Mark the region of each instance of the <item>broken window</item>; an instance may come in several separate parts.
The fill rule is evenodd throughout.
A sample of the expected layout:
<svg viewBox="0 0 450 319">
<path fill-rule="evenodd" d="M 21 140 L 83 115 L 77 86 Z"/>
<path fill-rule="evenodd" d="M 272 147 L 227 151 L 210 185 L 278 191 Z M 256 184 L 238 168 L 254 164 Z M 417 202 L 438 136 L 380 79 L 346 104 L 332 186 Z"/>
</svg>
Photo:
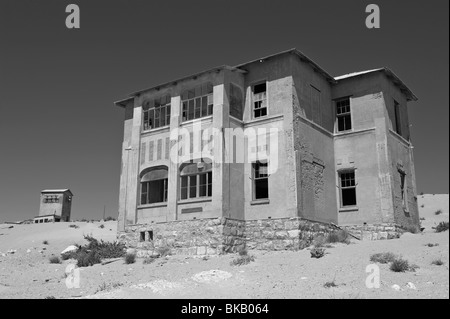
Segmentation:
<svg viewBox="0 0 450 319">
<path fill-rule="evenodd" d="M 394 99 L 394 107 L 395 125 L 395 132 L 400 135 L 402 135 L 401 125 L 401 121 L 400 104 L 396 101 Z"/>
<path fill-rule="evenodd" d="M 347 131 L 352 129 L 351 117 L 350 102 L 350 98 L 347 98 L 336 101 L 336 107 L 337 127 L 337 131 L 340 132 Z"/>
<path fill-rule="evenodd" d="M 253 200 L 265 199 L 269 199 L 268 186 L 268 162 L 263 162 L 258 161 L 252 164 L 253 178 Z"/>
<path fill-rule="evenodd" d="M 170 125 L 171 103 L 171 99 L 170 95 L 165 95 L 155 99 L 151 99 L 144 101 L 143 106 L 143 113 L 144 117 L 143 122 L 143 131 L 148 130 L 156 128 Z"/>
<path fill-rule="evenodd" d="M 167 202 L 168 190 L 168 174 L 167 168 L 162 168 L 158 169 L 153 169 L 144 174 L 141 179 L 141 205 L 156 203 Z"/>
<path fill-rule="evenodd" d="M 210 163 L 206 163 L 202 161 L 198 161 L 196 162 L 192 162 L 188 164 L 183 166 L 180 173 L 181 186 L 180 193 L 180 198 L 185 199 L 203 197 L 212 197 L 212 166 Z"/>
<path fill-rule="evenodd" d="M 356 191 L 355 174 L 355 170 L 351 171 L 341 172 L 339 175 L 340 183 L 341 203 L 341 207 L 357 206 L 355 205 L 357 204 L 356 197 Z"/>
<path fill-rule="evenodd" d="M 210 83 L 205 83 L 192 89 L 186 90 L 181 94 L 182 106 L 182 120 L 184 121 L 191 120 L 203 117 L 213 115 L 213 85 Z"/>
<path fill-rule="evenodd" d="M 146 232 L 142 231 L 140 233 L 140 241 L 143 242 L 145 241 L 145 233 Z"/>
<path fill-rule="evenodd" d="M 267 115 L 267 100 L 266 83 L 262 83 L 253 86 L 253 117 L 256 118 L 263 117 Z"/>
<path fill-rule="evenodd" d="M 404 211 L 407 212 L 409 211 L 408 203 L 408 199 L 406 181 L 406 173 L 402 171 L 399 171 L 400 174 L 401 188 L 402 206 Z"/>
</svg>

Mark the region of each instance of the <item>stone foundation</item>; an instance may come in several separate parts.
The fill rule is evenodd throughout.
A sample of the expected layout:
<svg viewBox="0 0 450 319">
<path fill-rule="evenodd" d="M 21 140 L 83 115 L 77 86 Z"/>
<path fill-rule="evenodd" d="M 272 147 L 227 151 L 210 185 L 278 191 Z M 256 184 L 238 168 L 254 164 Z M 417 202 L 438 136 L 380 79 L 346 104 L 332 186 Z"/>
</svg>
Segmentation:
<svg viewBox="0 0 450 319">
<path fill-rule="evenodd" d="M 399 238 L 404 231 L 399 225 L 393 224 L 381 224 L 377 225 L 358 225 L 346 226 L 340 227 L 346 230 L 352 235 L 357 238 L 361 240 L 385 240 Z"/>
<path fill-rule="evenodd" d="M 322 224 L 308 221 L 298 218 L 272 219 L 252 221 L 245 221 L 226 218 L 217 218 L 213 219 L 206 219 L 179 221 L 141 225 L 129 225 L 126 232 L 119 233 L 118 237 L 119 241 L 124 242 L 128 247 L 137 249 L 138 257 L 143 257 L 158 254 L 161 249 L 168 247 L 173 254 L 196 255 L 215 255 L 236 252 L 243 248 L 263 250 L 297 250 L 310 246 L 315 237 L 326 234 L 335 228 L 331 225 Z"/>
<path fill-rule="evenodd" d="M 311 246 L 315 238 L 322 236 L 339 229 L 345 229 L 354 237 L 363 240 L 378 240 L 398 238 L 402 232 L 398 226 L 388 224 L 378 225 L 338 227 L 334 225 L 314 222 L 298 218 L 272 219 L 247 221 L 224 218 L 209 219 L 190 220 L 127 226 L 127 232 L 119 233 L 118 239 L 129 247 L 137 250 L 138 257 L 145 257 L 159 254 L 162 249 L 170 249 L 173 254 L 192 255 L 217 255 L 236 252 L 243 248 L 262 250 L 298 250 Z"/>
</svg>

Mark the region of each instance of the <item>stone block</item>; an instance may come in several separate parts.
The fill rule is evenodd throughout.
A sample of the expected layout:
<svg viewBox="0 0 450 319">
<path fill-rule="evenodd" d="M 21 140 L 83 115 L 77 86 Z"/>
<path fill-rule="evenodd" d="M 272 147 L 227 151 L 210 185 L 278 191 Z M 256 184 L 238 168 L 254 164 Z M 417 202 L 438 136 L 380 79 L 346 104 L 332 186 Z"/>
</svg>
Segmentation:
<svg viewBox="0 0 450 319">
<path fill-rule="evenodd" d="M 206 255 L 207 249 L 207 247 L 203 246 L 199 246 L 201 247 L 197 247 L 197 255 Z"/>
<path fill-rule="evenodd" d="M 288 234 L 290 238 L 298 238 L 300 233 L 300 231 L 298 230 L 292 230 L 288 231 Z"/>
</svg>

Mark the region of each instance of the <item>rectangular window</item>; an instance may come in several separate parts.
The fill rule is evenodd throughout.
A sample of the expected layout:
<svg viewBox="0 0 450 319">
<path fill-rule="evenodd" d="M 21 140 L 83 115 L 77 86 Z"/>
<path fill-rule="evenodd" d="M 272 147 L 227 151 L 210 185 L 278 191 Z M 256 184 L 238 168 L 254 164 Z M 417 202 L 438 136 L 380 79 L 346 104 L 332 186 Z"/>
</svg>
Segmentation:
<svg viewBox="0 0 450 319">
<path fill-rule="evenodd" d="M 156 128 L 170 125 L 170 96 L 167 95 L 156 99 L 150 100 L 145 101 L 143 105 L 144 110 L 143 113 L 143 129 L 144 131 Z"/>
<path fill-rule="evenodd" d="M 186 121 L 209 116 L 213 114 L 213 86 L 209 82 L 204 84 L 196 87 L 196 88 L 182 92 L 181 96 L 182 100 L 182 120 Z"/>
<path fill-rule="evenodd" d="M 206 172 L 198 174 L 186 176 L 181 176 L 181 199 L 195 198 L 202 197 L 208 197 L 212 196 L 212 172 Z"/>
<path fill-rule="evenodd" d="M 159 180 L 155 180 L 147 182 L 141 182 L 141 204 L 143 205 L 163 202 L 167 202 L 168 179 L 163 179 Z"/>
<path fill-rule="evenodd" d="M 400 104 L 396 101 L 394 99 L 394 106 L 395 124 L 395 130 L 397 134 L 402 135 L 401 125 L 401 121 Z"/>
<path fill-rule="evenodd" d="M 189 198 L 193 198 L 197 197 L 197 176 L 195 175 L 191 176 L 189 176 Z"/>
<path fill-rule="evenodd" d="M 181 199 L 187 199 L 188 197 L 188 176 L 182 176 L 181 179 Z"/>
<path fill-rule="evenodd" d="M 336 101 L 336 113 L 337 127 L 337 131 L 340 132 L 347 131 L 352 129 L 351 117 L 350 100 L 349 98 L 347 98 Z"/>
<path fill-rule="evenodd" d="M 256 118 L 267 116 L 267 100 L 266 83 L 262 83 L 253 86 L 253 117 Z"/>
<path fill-rule="evenodd" d="M 401 187 L 402 205 L 404 211 L 407 212 L 409 211 L 408 204 L 408 198 L 406 180 L 406 173 L 401 171 L 400 170 Z"/>
<path fill-rule="evenodd" d="M 339 175 L 340 182 L 341 202 L 341 207 L 347 207 L 356 206 L 357 203 L 356 198 L 356 191 L 355 172 L 353 171 L 348 171 L 346 172 L 341 172 Z"/>
<path fill-rule="evenodd" d="M 254 182 L 253 189 L 254 189 L 253 194 L 253 200 L 265 199 L 269 199 L 268 186 L 268 163 L 258 162 L 252 164 L 253 168 L 253 184 Z"/>
</svg>

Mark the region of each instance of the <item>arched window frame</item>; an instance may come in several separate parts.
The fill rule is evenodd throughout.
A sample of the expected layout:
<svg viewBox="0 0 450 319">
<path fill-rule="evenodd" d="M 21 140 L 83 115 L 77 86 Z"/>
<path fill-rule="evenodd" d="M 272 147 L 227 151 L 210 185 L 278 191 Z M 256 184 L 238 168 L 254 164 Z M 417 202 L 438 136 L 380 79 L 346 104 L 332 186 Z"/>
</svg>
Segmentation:
<svg viewBox="0 0 450 319">
<path fill-rule="evenodd" d="M 168 196 L 168 170 L 167 166 L 159 166 L 146 169 L 140 175 L 140 205 L 145 205 L 161 203 L 167 202 Z"/>
</svg>

